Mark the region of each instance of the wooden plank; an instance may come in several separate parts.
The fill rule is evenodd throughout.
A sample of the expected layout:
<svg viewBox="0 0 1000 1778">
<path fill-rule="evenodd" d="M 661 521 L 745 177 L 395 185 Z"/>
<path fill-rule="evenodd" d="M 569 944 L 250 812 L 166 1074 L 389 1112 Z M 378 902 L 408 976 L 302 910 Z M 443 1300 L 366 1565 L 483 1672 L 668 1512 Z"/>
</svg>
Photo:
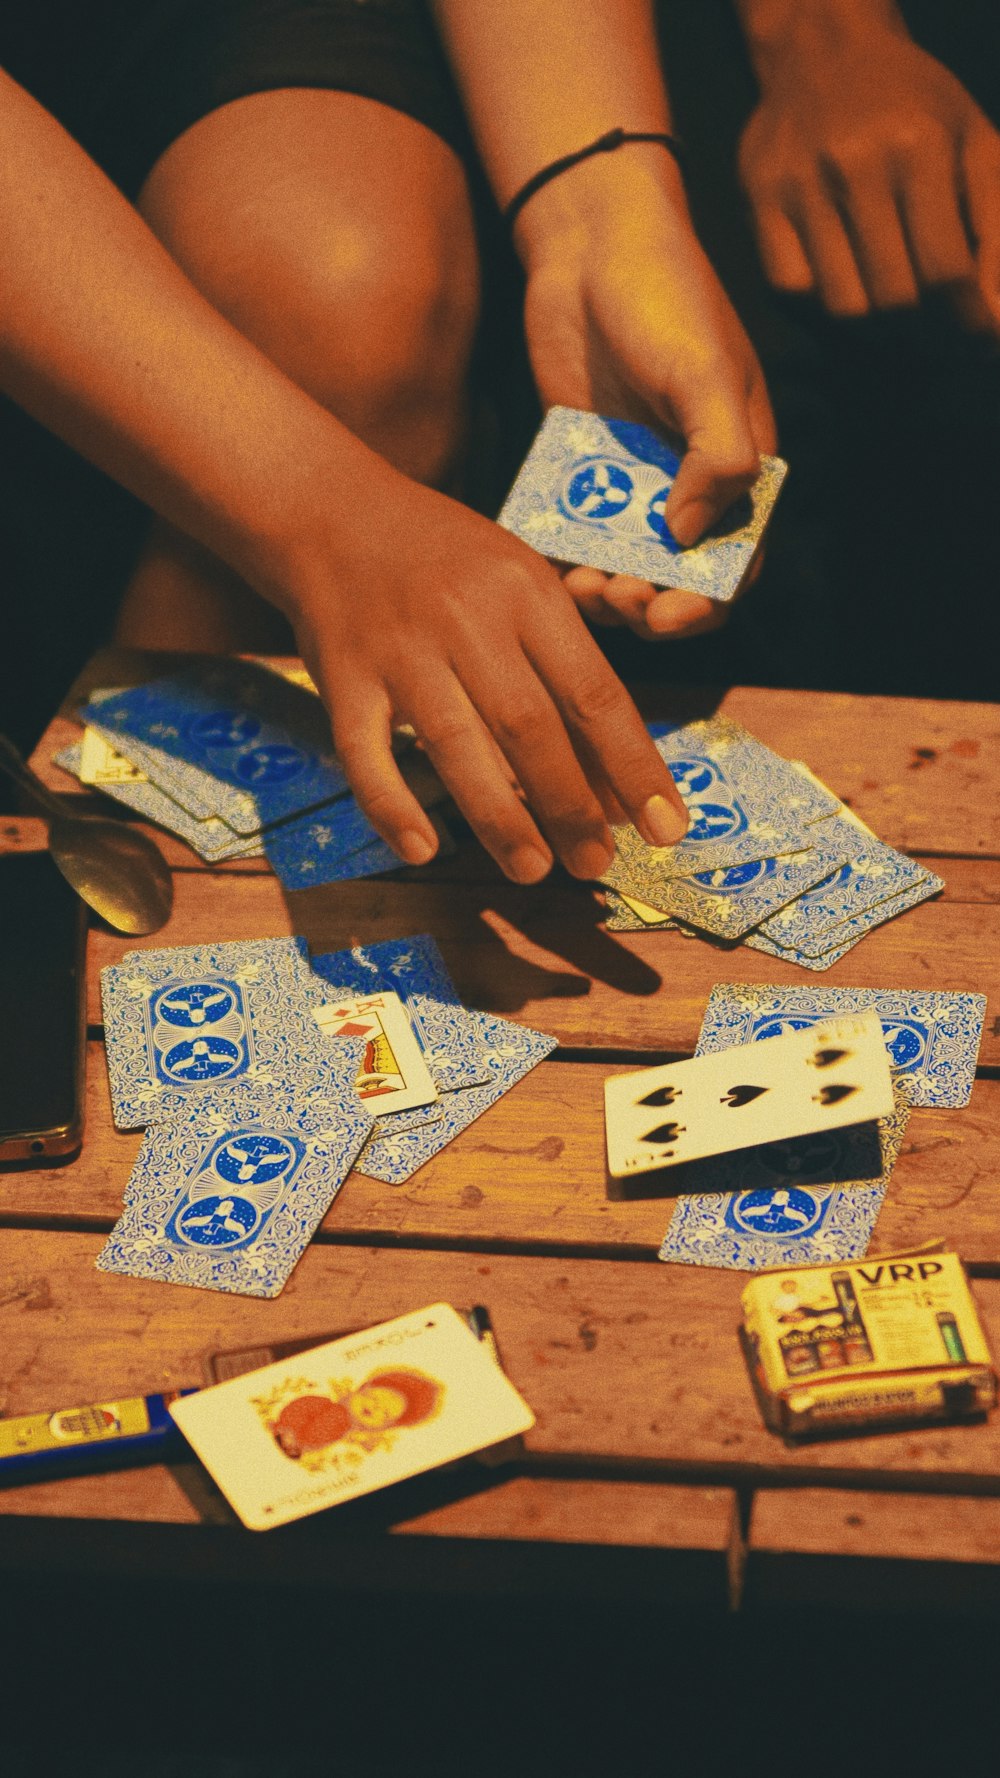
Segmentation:
<svg viewBox="0 0 1000 1778">
<path fill-rule="evenodd" d="M 599 925 L 602 914 L 592 888 L 561 877 L 535 892 L 512 885 L 466 884 L 459 895 L 447 886 L 385 879 L 332 885 L 297 893 L 284 892 L 274 876 L 241 877 L 238 894 L 226 895 L 202 872 L 176 876 L 174 911 L 167 926 L 143 942 L 93 928 L 90 951 L 90 1018 L 100 1020 L 96 970 L 134 948 L 302 933 L 315 953 L 422 931 L 435 935 L 465 1001 L 547 1030 L 568 1047 L 685 1053 L 692 1052 L 711 988 L 721 980 L 801 984 L 810 979 L 803 970 L 748 949 L 727 950 L 678 933 L 610 934 Z M 960 871 L 941 899 L 921 905 L 873 932 L 820 979 L 830 985 L 980 990 L 990 997 L 982 1062 L 1000 1064 L 1000 1029 L 992 1029 L 1000 1008 L 1000 949 L 996 942 L 996 898 L 1000 897 L 1000 865 L 980 865 L 976 883 L 988 872 L 991 901 L 958 900 L 965 890 Z"/>
<path fill-rule="evenodd" d="M 1000 714 L 996 705 L 752 687 L 696 688 L 657 684 L 632 687 L 646 716 L 675 715 L 681 719 L 721 710 L 788 758 L 802 758 L 883 837 L 903 849 L 1000 856 L 1000 807 L 994 794 L 1000 763 Z M 89 690 L 107 683 L 130 684 L 164 673 L 184 657 L 105 649 L 93 658 L 67 698 L 57 724 L 50 725 L 32 757 L 38 771 L 49 774 L 51 753 L 77 728 L 71 714 Z"/>
<path fill-rule="evenodd" d="M 979 1425 L 875 1435 L 789 1449 L 761 1424 L 735 1336 L 743 1276 L 687 1267 L 644 1266 L 610 1262 L 368 1249 L 312 1244 L 280 1298 L 268 1303 L 107 1275 L 93 1269 L 101 1236 L 12 1229 L 0 1239 L 0 1350 L 3 1354 L 3 1412 L 18 1413 L 198 1382 L 206 1354 L 251 1343 L 323 1333 L 332 1323 L 368 1325 L 437 1300 L 488 1305 L 507 1371 L 533 1407 L 538 1422 L 527 1438 L 528 1452 L 598 1479 L 613 1469 L 636 1479 L 734 1482 L 804 1478 L 836 1485 L 867 1477 L 867 1485 L 1000 1494 L 1000 1416 Z M 1000 1281 L 984 1280 L 973 1286 L 992 1346 L 1000 1351 Z"/>
<path fill-rule="evenodd" d="M 782 1609 L 807 1603 L 828 1608 L 888 1607 L 896 1612 L 916 1609 L 967 1613 L 1000 1609 L 1000 1500 L 957 1495 L 939 1496 L 802 1487 L 757 1491 L 753 1501 L 745 1576 L 745 1598 L 748 1610 Z"/>
<path fill-rule="evenodd" d="M 625 1071 L 598 1063 L 546 1062 L 402 1187 L 388 1187 L 354 1173 L 342 1189 L 323 1224 L 323 1239 L 531 1249 L 653 1259 L 672 1212 L 671 1197 L 624 1201 L 608 1198 L 604 1173 L 603 1081 L 609 1073 Z M 874 1245 L 885 1252 L 939 1235 L 969 1263 L 1000 1270 L 1000 1225 L 996 1216 L 995 1181 L 1000 1174 L 1000 1081 L 980 1079 L 966 1110 L 914 1112 L 876 1229 Z M 140 1133 L 119 1133 L 112 1127 L 103 1044 L 89 1045 L 86 1134 L 82 1154 L 67 1164 L 0 1173 L 0 1223 L 67 1225 L 107 1230 L 120 1213 L 122 1193 L 141 1141 Z"/>
</svg>

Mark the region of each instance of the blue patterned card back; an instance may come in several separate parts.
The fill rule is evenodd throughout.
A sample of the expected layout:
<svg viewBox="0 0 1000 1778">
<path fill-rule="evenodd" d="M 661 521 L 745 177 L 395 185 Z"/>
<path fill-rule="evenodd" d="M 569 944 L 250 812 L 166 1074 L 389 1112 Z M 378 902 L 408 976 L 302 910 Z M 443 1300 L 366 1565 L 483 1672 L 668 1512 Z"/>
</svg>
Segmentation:
<svg viewBox="0 0 1000 1778">
<path fill-rule="evenodd" d="M 264 1298 L 277 1296 L 325 1214 L 371 1130 L 371 1120 L 354 1093 L 346 1093 L 336 1108 L 324 1108 L 300 1094 L 293 1098 L 238 1090 L 205 1096 L 178 1118 L 148 1128 L 127 1188 L 126 1207 L 95 1263 L 103 1271 Z"/>
<path fill-rule="evenodd" d="M 986 1009 L 986 997 L 977 993 L 930 990 L 830 988 L 809 985 L 789 987 L 765 984 L 719 983 L 712 989 L 695 1052 L 699 1055 L 762 1040 L 816 1024 L 829 1017 L 874 1008 L 881 1019 L 893 1071 L 913 1107 L 959 1107 L 969 1104 Z"/>
<path fill-rule="evenodd" d="M 711 533 L 693 548 L 680 549 L 665 522 L 664 509 L 681 460 L 667 443 L 643 425 L 563 407 L 550 409 L 502 508 L 498 522 L 548 558 L 640 577 L 655 585 L 685 589 L 723 603 L 733 599 L 745 579 L 788 469 L 779 458 L 763 456 L 760 477 L 741 506 L 731 514 L 732 529 L 725 534 Z"/>
</svg>

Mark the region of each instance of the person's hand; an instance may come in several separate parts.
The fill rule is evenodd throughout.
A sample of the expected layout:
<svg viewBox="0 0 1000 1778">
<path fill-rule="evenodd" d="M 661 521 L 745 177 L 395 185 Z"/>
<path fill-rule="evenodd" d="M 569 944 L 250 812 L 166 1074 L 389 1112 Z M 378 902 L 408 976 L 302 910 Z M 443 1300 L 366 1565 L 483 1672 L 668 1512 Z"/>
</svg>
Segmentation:
<svg viewBox="0 0 1000 1778">
<path fill-rule="evenodd" d="M 672 845 L 687 828 L 687 813 L 630 697 L 590 637 L 555 569 L 518 539 L 450 499 L 410 481 L 372 455 L 357 497 L 340 502 L 337 518 L 299 537 L 289 558 L 257 585 L 290 616 L 301 651 L 329 710 L 335 746 L 358 802 L 381 835 L 408 863 L 424 863 L 437 848 L 435 831 L 401 776 L 389 746 L 393 721 L 411 723 L 449 791 L 482 842 L 515 882 L 536 882 L 550 869 L 554 852 L 576 877 L 595 878 L 614 856 L 606 817 L 632 820 L 650 845 Z"/>
<path fill-rule="evenodd" d="M 764 270 L 775 287 L 788 292 L 815 292 L 828 311 L 843 317 L 918 304 L 922 291 L 946 286 L 969 323 L 1000 329 L 1000 137 L 957 78 L 892 25 L 883 22 L 806 44 L 791 31 L 775 38 L 757 64 L 762 93 L 739 147 L 740 174 L 754 212 Z"/>
<path fill-rule="evenodd" d="M 664 515 L 678 542 L 690 547 L 757 478 L 761 453 L 775 450 L 775 428 L 763 375 L 752 346 L 695 235 L 678 180 L 669 193 L 636 180 L 626 149 L 563 174 L 550 191 L 572 178 L 613 186 L 614 203 L 595 202 L 585 226 L 546 231 L 537 216 L 551 189 L 545 187 L 530 202 L 536 235 L 527 254 L 526 331 L 533 372 L 544 405 L 560 404 L 641 422 L 679 436 L 687 446 Z M 590 568 L 573 568 L 565 583 L 591 621 L 628 624 L 645 639 L 694 634 L 723 622 L 726 608 L 690 592 L 659 591 L 630 576 L 607 577 Z"/>
</svg>

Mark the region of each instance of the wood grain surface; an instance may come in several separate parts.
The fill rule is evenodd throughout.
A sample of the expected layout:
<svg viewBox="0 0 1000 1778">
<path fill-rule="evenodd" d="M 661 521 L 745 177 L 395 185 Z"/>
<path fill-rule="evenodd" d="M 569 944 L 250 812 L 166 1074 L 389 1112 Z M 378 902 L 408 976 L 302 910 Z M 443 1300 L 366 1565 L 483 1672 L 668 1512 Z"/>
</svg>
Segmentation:
<svg viewBox="0 0 1000 1778">
<path fill-rule="evenodd" d="M 352 1173 L 322 1224 L 320 1239 L 562 1252 L 653 1260 L 670 1218 L 674 1200 L 669 1196 L 619 1201 L 608 1197 L 604 1167 L 603 1081 L 608 1074 L 628 1072 L 619 1065 L 550 1061 L 542 1064 L 402 1187 L 387 1186 Z M 872 1243 L 884 1252 L 940 1235 L 973 1266 L 1000 1271 L 1000 1229 L 996 1183 L 1000 1176 L 1000 1081 L 979 1079 L 968 1109 L 913 1111 Z M 114 1131 L 102 1042 L 89 1044 L 86 1139 L 81 1156 L 65 1164 L 0 1172 L 0 1223 L 109 1229 L 120 1213 L 124 1186 L 140 1146 L 141 1134 Z"/>
<path fill-rule="evenodd" d="M 602 1083 L 607 1073 L 693 1050 L 711 986 L 726 981 L 983 990 L 990 996 L 979 1078 L 967 1110 L 913 1113 L 872 1244 L 880 1252 L 940 1235 L 969 1262 L 989 1339 L 1000 1351 L 1000 948 L 996 939 L 1000 886 L 1000 711 L 996 706 L 741 688 L 701 691 L 638 688 L 645 714 L 706 715 L 718 707 L 787 757 L 803 759 L 886 840 L 918 856 L 947 880 L 945 894 L 871 934 L 836 967 L 817 978 L 749 951 L 663 933 L 605 933 L 600 894 L 559 874 L 535 892 L 510 886 L 471 838 L 423 871 L 287 894 L 261 859 L 210 869 L 176 838 L 152 829 L 175 873 L 176 907 L 168 927 L 144 942 L 123 939 L 96 924 L 90 933 L 87 1128 L 82 1155 L 61 1166 L 0 1171 L 0 1412 L 11 1414 L 200 1382 L 204 1357 L 218 1349 L 366 1324 L 435 1300 L 489 1305 L 506 1367 L 538 1415 L 521 1470 L 434 1481 L 366 1525 L 361 1543 L 330 1513 L 299 1539 L 247 1539 L 194 1461 L 0 1490 L 0 1567 L 67 1569 L 109 1559 L 237 1577 L 249 1542 L 276 1574 L 307 1586 L 351 1549 L 361 1585 L 367 1561 L 383 1583 L 457 1587 L 473 1572 L 444 1551 L 478 1551 L 491 1585 L 517 1584 L 512 1551 L 550 1552 L 556 1589 L 611 1586 L 611 1574 L 587 1559 L 617 1558 L 616 1585 L 670 1587 L 727 1608 L 745 1570 L 747 1610 L 804 1602 L 871 1603 L 888 1587 L 917 1604 L 967 1597 L 1000 1609 L 1000 1414 L 989 1422 L 788 1447 L 762 1427 L 734 1336 L 745 1274 L 656 1263 L 671 1199 L 611 1200 L 604 1179 Z M 436 936 L 465 1001 L 553 1033 L 562 1048 L 402 1188 L 350 1177 L 280 1298 L 268 1303 L 99 1274 L 92 1263 L 115 1217 L 141 1137 L 113 1131 L 100 1031 L 99 968 L 132 948 L 301 933 L 315 952 L 424 930 Z M 51 753 L 80 734 L 71 710 L 89 688 L 155 677 L 176 659 L 107 652 L 94 660 L 33 756 L 42 777 L 87 809 L 110 806 L 51 766 Z M 44 844 L 42 822 L 4 817 L 0 851 Z"/>
</svg>

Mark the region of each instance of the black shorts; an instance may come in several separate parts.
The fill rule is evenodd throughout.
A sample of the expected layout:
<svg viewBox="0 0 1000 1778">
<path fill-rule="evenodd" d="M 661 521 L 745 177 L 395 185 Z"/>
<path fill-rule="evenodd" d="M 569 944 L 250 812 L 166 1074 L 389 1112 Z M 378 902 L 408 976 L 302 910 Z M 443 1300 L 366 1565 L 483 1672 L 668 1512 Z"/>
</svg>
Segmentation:
<svg viewBox="0 0 1000 1778">
<path fill-rule="evenodd" d="M 471 147 L 461 105 L 423 0 L 85 0 L 23 0 L 0 25 L 0 62 L 50 109 L 129 196 L 134 198 L 155 161 L 180 135 L 207 114 L 241 97 L 278 88 L 309 87 L 345 91 L 381 102 L 423 123 L 471 164 Z"/>
</svg>

